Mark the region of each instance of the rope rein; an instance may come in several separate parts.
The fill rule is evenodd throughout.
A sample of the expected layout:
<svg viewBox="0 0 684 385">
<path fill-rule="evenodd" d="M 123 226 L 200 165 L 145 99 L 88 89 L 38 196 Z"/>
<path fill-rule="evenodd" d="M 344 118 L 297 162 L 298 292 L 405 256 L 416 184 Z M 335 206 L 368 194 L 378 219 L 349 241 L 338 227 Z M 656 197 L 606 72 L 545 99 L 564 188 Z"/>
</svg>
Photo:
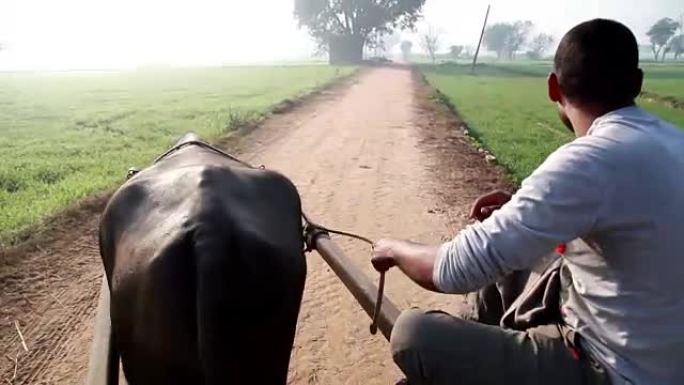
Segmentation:
<svg viewBox="0 0 684 385">
<path fill-rule="evenodd" d="M 306 224 L 304 232 L 306 239 L 307 247 L 305 251 L 310 251 L 314 250 L 315 238 L 322 233 L 331 233 L 355 239 L 371 245 L 371 250 L 374 246 L 374 242 L 365 236 L 349 232 L 331 229 L 322 226 L 314 223 L 302 211 L 302 216 Z M 378 289 L 372 317 L 372 322 L 369 329 L 371 334 L 374 335 L 377 333 L 378 325 L 378 321 L 382 305 L 382 301 L 384 297 L 385 275 L 385 270 L 379 272 L 380 276 L 379 277 Z"/>
<path fill-rule="evenodd" d="M 344 231 L 332 229 L 319 225 L 311 221 L 303 211 L 301 215 L 304 222 L 304 235 L 306 242 L 305 252 L 309 252 L 315 249 L 315 240 L 318 235 L 329 233 L 352 238 L 368 244 L 373 248 L 374 242 L 370 239 L 361 235 Z M 155 159 L 153 163 L 157 163 L 171 154 L 188 145 L 196 145 L 211 150 L 236 162 L 248 168 L 255 169 L 265 170 L 265 166 L 256 167 L 220 149 L 200 140 L 188 140 L 176 145 Z M 378 290 L 372 318 L 372 322 L 370 326 L 370 332 L 373 336 L 377 333 L 378 325 L 378 321 L 382 305 L 382 301 L 384 296 L 385 276 L 385 271 L 381 271 L 379 279 Z M 127 179 L 136 174 L 139 170 L 132 168 L 128 170 Z"/>
<path fill-rule="evenodd" d="M 354 233 L 343 231 L 331 229 L 325 227 L 317 224 L 313 222 L 309 219 L 305 213 L 302 213 L 302 217 L 307 225 L 322 231 L 347 237 L 359 240 L 368 244 L 369 244 L 372 248 L 375 242 L 368 238 Z"/>
</svg>

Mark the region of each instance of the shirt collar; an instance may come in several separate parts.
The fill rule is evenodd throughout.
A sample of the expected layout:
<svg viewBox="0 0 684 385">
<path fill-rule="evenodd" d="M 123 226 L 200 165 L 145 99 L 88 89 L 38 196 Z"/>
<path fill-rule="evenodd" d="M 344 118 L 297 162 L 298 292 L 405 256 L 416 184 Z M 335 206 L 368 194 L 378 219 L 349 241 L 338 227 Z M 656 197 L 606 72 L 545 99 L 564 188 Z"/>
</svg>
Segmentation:
<svg viewBox="0 0 684 385">
<path fill-rule="evenodd" d="M 616 118 L 624 117 L 635 113 L 640 110 L 636 105 L 632 105 L 611 111 L 595 119 L 591 126 L 587 132 L 587 135 L 591 135 L 596 130 L 603 124 Z"/>
</svg>

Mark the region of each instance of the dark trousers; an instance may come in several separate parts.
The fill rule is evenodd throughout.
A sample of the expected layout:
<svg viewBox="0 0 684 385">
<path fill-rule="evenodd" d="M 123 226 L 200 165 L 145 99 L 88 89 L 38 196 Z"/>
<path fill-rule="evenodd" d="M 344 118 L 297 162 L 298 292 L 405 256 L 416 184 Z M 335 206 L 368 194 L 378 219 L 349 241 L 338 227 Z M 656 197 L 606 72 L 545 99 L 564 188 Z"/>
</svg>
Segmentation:
<svg viewBox="0 0 684 385">
<path fill-rule="evenodd" d="M 505 310 L 516 298 L 515 292 L 520 294 L 530 273 L 519 272 L 510 276 L 500 283 L 472 294 L 469 299 L 473 311 L 459 317 L 438 311 L 423 311 L 415 309 L 404 311 L 397 320 L 391 335 L 391 348 L 394 360 L 404 373 L 410 385 L 495 385 L 512 384 L 601 385 L 610 383 L 607 373 L 596 361 L 586 354 L 576 354 L 569 348 L 561 326 L 557 324 L 544 325 L 521 331 L 501 328 L 498 324 Z"/>
</svg>

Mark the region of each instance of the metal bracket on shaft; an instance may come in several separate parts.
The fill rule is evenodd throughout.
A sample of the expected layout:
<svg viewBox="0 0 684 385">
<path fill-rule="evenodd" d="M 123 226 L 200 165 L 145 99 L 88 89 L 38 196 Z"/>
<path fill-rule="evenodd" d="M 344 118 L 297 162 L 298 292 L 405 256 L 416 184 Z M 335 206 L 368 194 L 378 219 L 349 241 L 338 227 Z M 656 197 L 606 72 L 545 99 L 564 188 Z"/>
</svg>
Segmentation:
<svg viewBox="0 0 684 385">
<path fill-rule="evenodd" d="M 307 223 L 304 228 L 304 235 L 305 247 L 304 252 L 310 252 L 316 249 L 316 245 L 318 237 L 323 236 L 321 235 L 329 236 L 329 233 L 318 226 Z"/>
</svg>

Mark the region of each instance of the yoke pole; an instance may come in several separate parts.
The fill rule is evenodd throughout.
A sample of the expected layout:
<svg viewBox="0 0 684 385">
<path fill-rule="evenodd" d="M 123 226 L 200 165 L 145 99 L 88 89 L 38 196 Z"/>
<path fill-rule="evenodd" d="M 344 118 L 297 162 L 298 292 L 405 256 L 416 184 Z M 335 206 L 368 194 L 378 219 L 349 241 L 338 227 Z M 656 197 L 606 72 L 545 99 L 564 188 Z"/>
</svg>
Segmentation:
<svg viewBox="0 0 684 385">
<path fill-rule="evenodd" d="M 327 234 L 323 233 L 315 237 L 314 244 L 315 248 L 359 303 L 365 312 L 372 318 L 378 289 L 364 273 L 357 267 L 353 263 L 343 252 L 330 238 Z M 376 325 L 389 342 L 393 326 L 400 313 L 399 309 L 385 296 L 383 296 L 382 305 Z"/>
</svg>

